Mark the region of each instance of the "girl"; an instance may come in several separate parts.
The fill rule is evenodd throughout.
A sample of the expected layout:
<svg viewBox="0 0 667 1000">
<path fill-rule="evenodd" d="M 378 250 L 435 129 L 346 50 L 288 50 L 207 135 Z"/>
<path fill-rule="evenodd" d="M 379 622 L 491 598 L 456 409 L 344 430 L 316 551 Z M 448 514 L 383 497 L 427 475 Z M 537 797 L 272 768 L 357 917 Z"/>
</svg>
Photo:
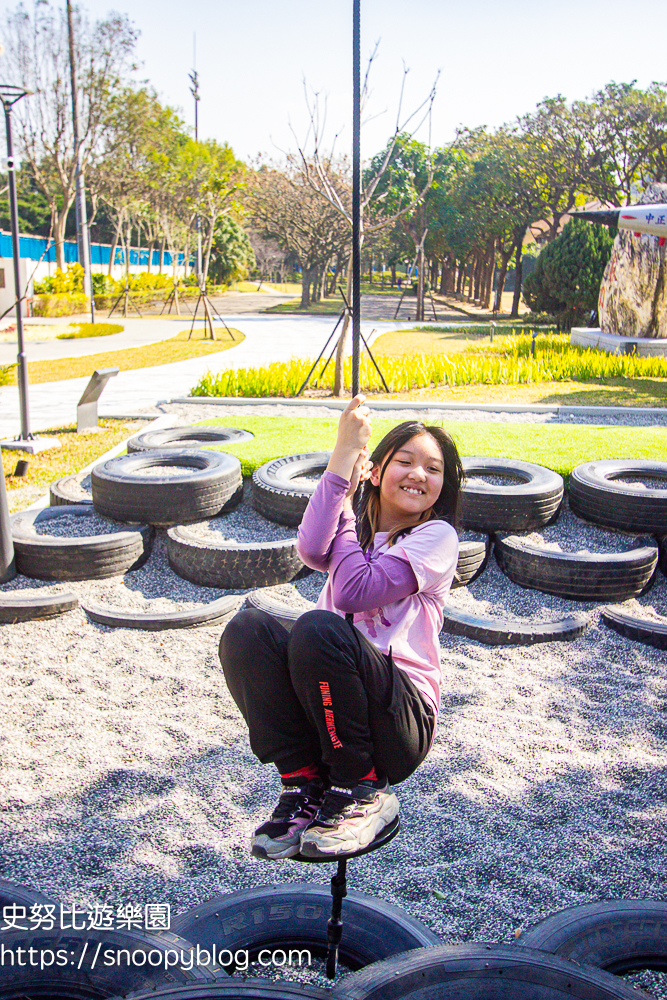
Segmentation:
<svg viewBox="0 0 667 1000">
<path fill-rule="evenodd" d="M 334 859 L 367 847 L 398 814 L 398 801 L 390 786 L 407 778 L 424 759 L 433 741 L 439 702 L 439 637 L 443 610 L 457 564 L 458 540 L 454 523 L 463 473 L 456 447 L 446 431 L 414 421 L 402 423 L 387 434 L 367 460 L 371 427 L 363 396 L 356 396 L 341 415 L 335 448 L 325 472 L 310 501 L 298 532 L 298 552 L 306 565 L 329 573 L 315 610 L 300 616 L 290 634 L 270 616 L 253 608 L 239 612 L 227 626 L 220 642 L 220 657 L 229 689 L 249 727 L 251 748 L 262 763 L 273 762 L 281 775 L 283 790 L 272 816 L 254 832 L 252 854 L 269 859 L 303 856 Z M 356 522 L 352 503 L 360 483 Z"/>
</svg>

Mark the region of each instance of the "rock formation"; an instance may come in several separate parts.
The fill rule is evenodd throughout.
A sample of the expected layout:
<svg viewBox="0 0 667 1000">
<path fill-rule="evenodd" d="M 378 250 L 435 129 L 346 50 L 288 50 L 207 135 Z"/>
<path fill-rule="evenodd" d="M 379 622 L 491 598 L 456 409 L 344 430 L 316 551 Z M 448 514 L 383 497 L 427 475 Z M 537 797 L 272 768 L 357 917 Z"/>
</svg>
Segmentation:
<svg viewBox="0 0 667 1000">
<path fill-rule="evenodd" d="M 667 245 L 660 246 L 656 236 L 637 237 L 626 231 L 619 231 L 615 239 L 612 254 L 606 268 L 601 285 L 598 310 L 600 325 L 603 332 L 629 337 L 667 338 Z M 667 184 L 650 184 L 636 204 L 667 203 Z"/>
</svg>

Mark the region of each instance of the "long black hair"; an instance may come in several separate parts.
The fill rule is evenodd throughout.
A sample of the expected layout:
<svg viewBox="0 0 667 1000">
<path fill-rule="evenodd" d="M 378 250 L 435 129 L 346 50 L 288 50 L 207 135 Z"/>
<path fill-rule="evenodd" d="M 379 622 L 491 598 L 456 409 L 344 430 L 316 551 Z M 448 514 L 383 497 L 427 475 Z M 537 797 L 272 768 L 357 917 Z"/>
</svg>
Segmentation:
<svg viewBox="0 0 667 1000">
<path fill-rule="evenodd" d="M 428 434 L 438 443 L 444 462 L 442 490 L 432 508 L 424 512 L 419 524 L 431 519 L 445 520 L 456 527 L 459 498 L 464 474 L 457 448 L 451 436 L 439 425 L 428 426 L 417 420 L 402 422 L 388 432 L 376 447 L 370 457 L 374 467 L 380 469 L 379 483 L 376 487 L 368 478 L 355 493 L 354 504 L 357 520 L 357 532 L 360 544 L 364 551 L 368 549 L 378 528 L 380 511 L 380 490 L 383 476 L 388 463 L 396 452 L 415 436 Z M 410 531 L 409 527 L 396 529 L 388 534 L 387 542 L 391 547 L 399 536 Z"/>
</svg>

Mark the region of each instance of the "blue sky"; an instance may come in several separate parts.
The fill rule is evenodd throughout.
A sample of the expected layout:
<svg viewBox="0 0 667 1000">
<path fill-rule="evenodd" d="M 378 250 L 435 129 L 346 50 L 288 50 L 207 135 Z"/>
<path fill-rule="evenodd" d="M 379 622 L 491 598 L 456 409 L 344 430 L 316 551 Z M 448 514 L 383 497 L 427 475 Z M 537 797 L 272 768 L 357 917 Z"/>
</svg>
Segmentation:
<svg viewBox="0 0 667 1000">
<path fill-rule="evenodd" d="M 610 80 L 628 81 L 636 78 L 641 86 L 667 78 L 667 8 L 663 0 L 635 0 L 634 4 L 611 0 L 525 0 L 446 2 L 431 0 L 362 0 L 362 60 L 378 39 L 381 45 L 371 78 L 372 92 L 369 112 L 377 116 L 363 127 L 362 152 L 367 158 L 381 148 L 392 129 L 404 61 L 408 68 L 405 107 L 413 107 L 426 96 L 439 69 L 441 73 L 433 117 L 432 138 L 435 145 L 452 139 L 457 124 L 496 126 L 534 108 L 543 97 L 562 93 L 569 99 L 586 97 Z M 141 33 L 137 49 L 142 66 L 138 75 L 151 81 L 164 102 L 180 109 L 189 124 L 194 123 L 188 76 L 193 64 L 193 37 L 196 33 L 197 65 L 200 78 L 200 137 L 228 141 L 237 155 L 247 160 L 261 153 L 274 157 L 297 144 L 289 125 L 302 141 L 308 128 L 302 81 L 326 98 L 330 137 L 340 131 L 339 150 L 347 153 L 351 143 L 351 0 L 293 0 L 284 4 L 271 0 L 187 0 L 115 0 L 88 0 L 82 4 L 96 18 L 107 14 L 111 6 L 128 14 Z"/>
</svg>

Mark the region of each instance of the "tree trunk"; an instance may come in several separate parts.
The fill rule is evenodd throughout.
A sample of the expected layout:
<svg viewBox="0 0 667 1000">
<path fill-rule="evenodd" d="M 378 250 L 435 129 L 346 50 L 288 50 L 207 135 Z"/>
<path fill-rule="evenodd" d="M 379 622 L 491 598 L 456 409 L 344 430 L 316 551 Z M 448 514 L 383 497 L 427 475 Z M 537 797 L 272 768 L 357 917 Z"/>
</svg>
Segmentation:
<svg viewBox="0 0 667 1000">
<path fill-rule="evenodd" d="M 494 304 L 494 310 L 500 313 L 502 304 L 502 297 L 509 261 L 513 251 L 513 247 L 508 251 L 501 251 L 501 263 L 499 271 Z"/>
<path fill-rule="evenodd" d="M 424 242 L 423 239 L 418 249 L 418 285 L 417 300 L 416 319 L 419 323 L 424 321 L 424 297 L 425 293 L 424 268 L 425 261 L 424 248 Z"/>
<path fill-rule="evenodd" d="M 148 256 L 147 269 L 147 273 L 151 274 L 152 260 L 152 256 L 154 244 L 154 240 L 150 240 L 148 244 Z"/>
<path fill-rule="evenodd" d="M 391 270 L 391 286 L 392 288 L 396 286 L 397 275 L 396 274 L 396 264 L 392 262 L 390 266 Z"/>
<path fill-rule="evenodd" d="M 521 293 L 522 263 L 523 233 L 517 237 L 516 248 L 515 279 L 515 284 L 512 308 L 510 318 L 518 318 L 519 314 L 519 308 Z"/>
<path fill-rule="evenodd" d="M 310 304 L 310 287 L 312 275 L 312 268 L 307 268 L 303 267 L 302 272 L 302 290 L 300 308 L 305 309 L 309 308 Z"/>
<path fill-rule="evenodd" d="M 113 268 L 115 261 L 115 257 L 121 229 L 121 220 L 120 217 L 116 226 L 110 253 L 108 272 L 109 276 L 113 276 Z"/>
<path fill-rule="evenodd" d="M 464 276 L 465 272 L 465 267 L 464 262 L 458 261 L 458 265 L 455 295 L 461 295 L 462 293 Z"/>
<path fill-rule="evenodd" d="M 164 263 L 165 239 L 163 238 L 160 245 L 159 266 L 159 273 L 162 274 L 163 270 Z"/>
</svg>

